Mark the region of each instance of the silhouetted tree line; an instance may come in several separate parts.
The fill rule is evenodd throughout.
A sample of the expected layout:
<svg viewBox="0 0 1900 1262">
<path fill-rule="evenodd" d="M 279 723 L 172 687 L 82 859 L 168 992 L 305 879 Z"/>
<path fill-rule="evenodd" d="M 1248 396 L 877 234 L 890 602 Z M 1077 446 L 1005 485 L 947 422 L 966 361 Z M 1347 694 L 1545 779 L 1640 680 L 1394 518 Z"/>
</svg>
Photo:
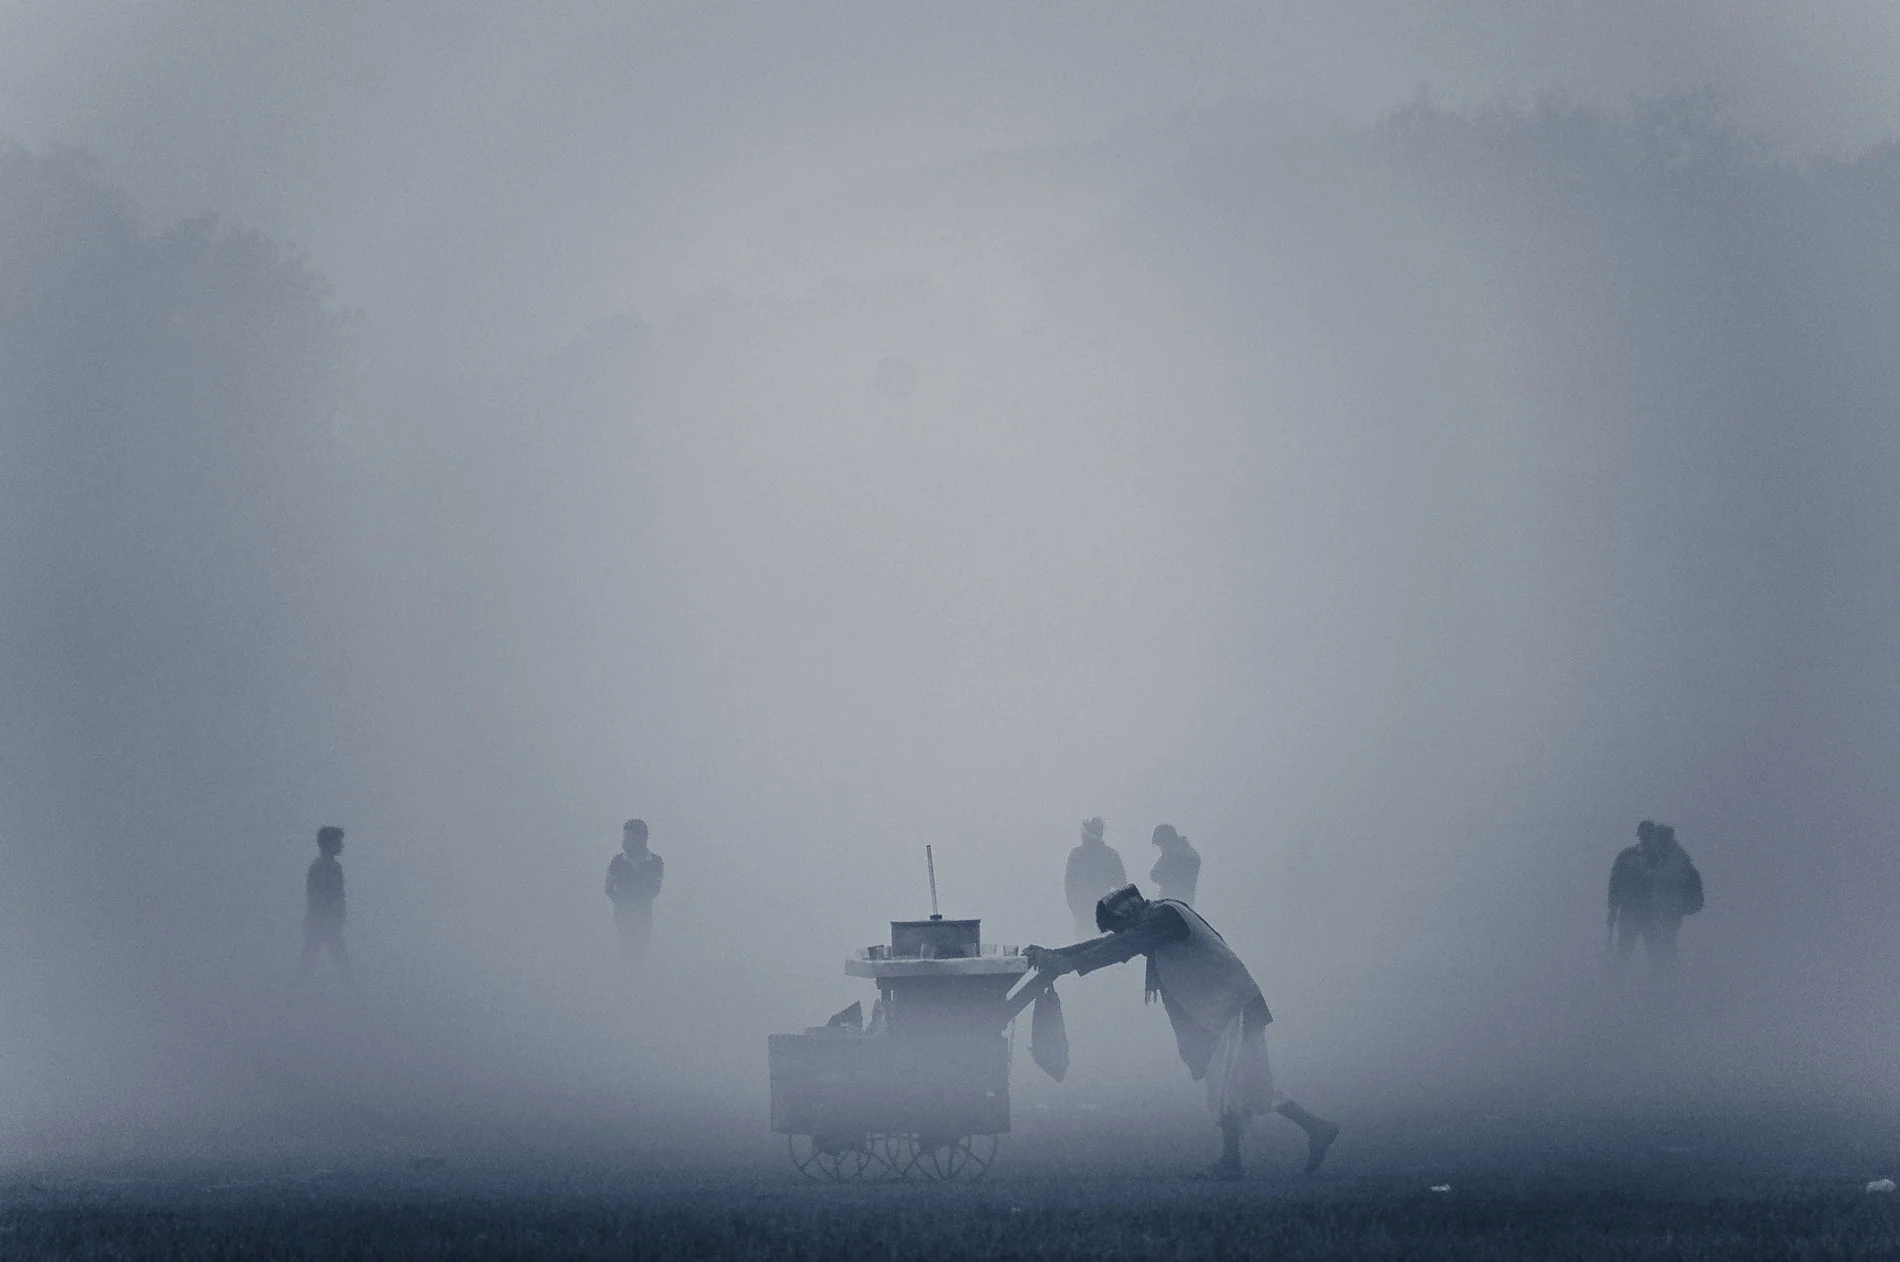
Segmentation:
<svg viewBox="0 0 1900 1262">
<path fill-rule="evenodd" d="M 247 914 L 216 894 L 208 850 L 257 852 L 245 830 L 281 812 L 313 772 L 309 752 L 339 720 L 331 693 L 339 651 L 328 605 L 341 584 L 335 519 L 351 508 L 335 438 L 335 404 L 347 353 L 346 327 L 313 274 L 280 246 L 207 216 L 153 230 L 128 197 L 103 183 L 80 155 L 0 150 L 0 582 L 7 605 L 0 706 L 9 780 L 0 827 L 17 870 L 9 892 L 44 910 L 65 905 L 67 921 L 181 925 L 212 905 L 230 922 Z"/>
<path fill-rule="evenodd" d="M 1042 270 L 1048 322 L 1097 320 L 1090 277 L 1108 255 L 1162 265 L 1180 289 L 1155 301 L 1225 322 L 1233 348 L 1307 373 L 1323 414 L 1296 418 L 1324 435 L 1273 457 L 1295 472 L 1270 493 L 1291 497 L 1315 533 L 1306 587 L 1270 595 L 1275 618 L 1353 618 L 1372 640 L 1427 644 L 1392 654 L 1394 679 L 1481 678 L 1494 642 L 1461 649 L 1418 620 L 1461 608 L 1478 628 L 1529 609 L 1524 632 L 1548 636 L 1551 667 L 1573 673 L 1571 732 L 1554 736 L 1547 763 L 1557 807 L 1587 812 L 1632 724 L 1681 731 L 1655 775 L 1694 794 L 1837 830 L 1887 794 L 1879 742 L 1900 686 L 1890 647 L 1900 596 L 1886 575 L 1900 532 L 1891 489 L 1899 479 L 1900 147 L 1799 164 L 1772 154 L 1695 97 L 1607 114 L 1557 102 L 1468 112 L 1414 105 L 1375 129 L 1185 146 L 1168 171 Z M 416 551 L 418 637 L 444 647 L 431 687 L 495 688 L 470 627 L 531 583 L 531 610 L 505 632 L 519 678 L 604 722 L 635 708 L 594 679 L 591 654 L 640 652 L 657 701 L 670 677 L 653 635 L 625 636 L 641 545 L 676 447 L 676 403 L 750 353 L 739 327 L 797 325 L 810 312 L 713 296 L 663 330 L 612 324 L 485 400 L 384 397 L 388 433 L 415 485 L 359 482 L 389 454 L 338 431 L 338 397 L 356 385 L 348 327 L 310 271 L 279 245 L 206 217 L 155 229 L 77 155 L 0 152 L 0 583 L 7 601 L 0 734 L 11 769 L 0 832 L 69 841 L 56 869 L 136 917 L 155 883 L 201 881 L 156 863 L 119 878 L 126 838 L 235 837 L 265 817 L 325 818 L 311 765 L 344 716 L 333 688 L 348 672 L 346 610 L 362 540 L 336 518 L 419 522 L 386 546 Z M 597 573 L 587 547 L 604 539 L 627 554 L 627 572 Z M 1275 441 L 1287 418 L 1260 415 L 1261 441 Z"/>
<path fill-rule="evenodd" d="M 1588 816 L 1592 798 L 1641 776 L 1773 831 L 1797 826 L 1814 840 L 1807 868 L 1839 893 L 1896 813 L 1884 759 L 1900 676 L 1887 645 L 1900 627 L 1900 589 L 1885 578 L 1900 531 L 1892 490 L 1900 473 L 1900 145 L 1890 143 L 1850 158 L 1789 159 L 1732 123 L 1709 96 L 1682 96 L 1604 112 L 1560 100 L 1461 111 L 1419 101 L 1372 129 L 1247 144 L 1229 136 L 1188 153 L 1115 221 L 1120 243 L 1196 276 L 1183 309 L 1204 303 L 1274 373 L 1323 375 L 1330 387 L 1315 415 L 1258 417 L 1260 441 L 1306 423 L 1328 432 L 1276 458 L 1296 499 L 1302 468 L 1314 468 L 1310 529 L 1331 566 L 1276 600 L 1294 620 L 1310 593 L 1363 583 L 1362 620 L 1393 641 L 1433 638 L 1447 598 L 1466 606 L 1474 654 L 1421 656 L 1396 671 L 1396 690 L 1433 675 L 1481 683 L 1486 659 L 1501 656 L 1483 628 L 1515 619 L 1547 641 L 1548 671 L 1574 676 L 1569 703 L 1553 712 L 1542 809 Z M 1361 522 L 1408 520 L 1415 528 L 1372 539 Z M 1313 451 L 1351 453 L 1327 467 Z"/>
</svg>

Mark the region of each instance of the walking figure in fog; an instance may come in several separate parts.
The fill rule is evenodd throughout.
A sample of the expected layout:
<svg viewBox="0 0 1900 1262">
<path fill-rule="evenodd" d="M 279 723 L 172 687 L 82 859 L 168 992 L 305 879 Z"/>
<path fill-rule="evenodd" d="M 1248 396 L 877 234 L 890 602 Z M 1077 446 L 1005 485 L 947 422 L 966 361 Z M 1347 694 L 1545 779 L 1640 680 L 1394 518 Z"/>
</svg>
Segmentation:
<svg viewBox="0 0 1900 1262">
<path fill-rule="evenodd" d="M 1100 897 L 1128 883 L 1120 854 L 1104 842 L 1104 821 L 1095 816 L 1081 824 L 1081 843 L 1069 852 L 1065 873 L 1065 891 L 1068 904 L 1074 918 L 1077 933 L 1087 935 L 1094 927 L 1094 908 Z"/>
<path fill-rule="evenodd" d="M 1094 917 L 1103 936 L 1054 950 L 1032 945 L 1024 950 L 1031 967 L 1052 978 L 1070 972 L 1083 974 L 1142 955 L 1147 957 L 1145 995 L 1150 1002 L 1158 996 L 1172 1024 L 1180 1055 L 1195 1080 L 1205 1082 L 1207 1103 L 1221 1131 L 1223 1147 L 1219 1161 L 1206 1173 L 1228 1180 L 1242 1176 L 1240 1141 L 1249 1120 L 1260 1113 L 1275 1112 L 1300 1125 L 1308 1140 L 1307 1174 L 1316 1172 L 1340 1130 L 1337 1124 L 1314 1115 L 1275 1089 L 1264 1033 L 1272 1019 L 1263 996 L 1244 964 L 1212 926 L 1186 903 L 1175 899 L 1146 900 L 1132 884 L 1099 899 Z"/>
<path fill-rule="evenodd" d="M 306 974 L 320 953 L 326 951 L 332 956 L 340 976 L 347 984 L 351 979 L 351 966 L 344 939 L 345 909 L 345 890 L 344 875 L 338 858 L 343 850 L 344 830 L 335 826 L 323 826 L 317 833 L 318 857 L 310 864 L 306 879 L 306 917 L 302 965 Z"/>
<path fill-rule="evenodd" d="M 1149 876 L 1157 887 L 1159 899 L 1177 901 L 1190 905 L 1194 902 L 1201 863 L 1199 854 L 1171 824 L 1160 824 L 1153 830 L 1152 842 L 1161 852 Z"/>
<path fill-rule="evenodd" d="M 1677 934 L 1683 918 L 1701 910 L 1704 901 L 1701 877 L 1684 849 L 1676 841 L 1673 827 L 1644 820 L 1637 827 L 1638 843 L 1619 853 L 1612 867 L 1608 895 L 1608 927 L 1613 938 L 1616 961 L 1623 963 L 1631 957 L 1640 938 L 1648 964 L 1653 972 L 1670 972 L 1677 960 Z"/>
<path fill-rule="evenodd" d="M 643 961 L 651 934 L 653 904 L 661 888 L 664 866 L 660 856 L 648 850 L 648 827 L 642 819 L 630 819 L 624 824 L 622 851 L 611 858 L 606 877 L 605 890 L 613 905 L 615 922 L 625 958 L 636 967 Z"/>
</svg>

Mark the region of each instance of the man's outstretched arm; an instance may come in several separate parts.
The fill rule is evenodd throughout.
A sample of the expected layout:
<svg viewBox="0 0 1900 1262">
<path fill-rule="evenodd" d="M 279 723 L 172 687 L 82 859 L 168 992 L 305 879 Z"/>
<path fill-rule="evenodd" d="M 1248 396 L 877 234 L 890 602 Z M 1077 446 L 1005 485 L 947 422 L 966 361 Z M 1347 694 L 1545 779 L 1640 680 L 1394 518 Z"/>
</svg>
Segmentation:
<svg viewBox="0 0 1900 1262">
<path fill-rule="evenodd" d="M 1189 930 L 1176 911 L 1165 907 L 1152 909 L 1128 929 L 1059 948 L 1028 947 L 1025 952 L 1032 967 L 1043 972 L 1086 974 L 1106 966 L 1122 963 L 1186 935 Z"/>
<path fill-rule="evenodd" d="M 1112 933 L 1059 948 L 1028 947 L 1025 952 L 1032 967 L 1040 972 L 1060 975 L 1071 972 L 1084 974 L 1109 965 L 1124 962 L 1139 953 L 1140 947 L 1123 941 L 1133 936 L 1132 932 Z"/>
</svg>

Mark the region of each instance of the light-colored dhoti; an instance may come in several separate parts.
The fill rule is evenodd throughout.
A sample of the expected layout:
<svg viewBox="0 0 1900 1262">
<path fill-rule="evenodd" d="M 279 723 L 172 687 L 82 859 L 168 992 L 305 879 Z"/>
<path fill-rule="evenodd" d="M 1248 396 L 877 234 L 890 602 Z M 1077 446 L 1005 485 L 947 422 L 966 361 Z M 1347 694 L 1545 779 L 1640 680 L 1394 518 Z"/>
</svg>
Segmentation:
<svg viewBox="0 0 1900 1262">
<path fill-rule="evenodd" d="M 1287 1099 L 1275 1087 L 1267 1050 L 1264 1025 L 1249 1026 L 1241 1012 L 1236 1013 L 1222 1031 L 1204 1077 L 1208 1106 L 1216 1119 L 1236 1115 L 1245 1116 L 1269 1112 Z"/>
</svg>

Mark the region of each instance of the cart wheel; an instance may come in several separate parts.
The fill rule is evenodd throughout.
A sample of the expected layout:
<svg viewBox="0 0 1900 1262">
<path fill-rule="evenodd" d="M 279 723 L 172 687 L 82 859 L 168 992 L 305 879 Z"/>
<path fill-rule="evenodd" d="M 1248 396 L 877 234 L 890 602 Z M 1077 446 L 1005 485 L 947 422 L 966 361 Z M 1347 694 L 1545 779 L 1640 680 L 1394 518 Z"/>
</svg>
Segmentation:
<svg viewBox="0 0 1900 1262">
<path fill-rule="evenodd" d="M 890 1176 L 899 1179 L 907 1177 L 910 1165 L 914 1158 L 913 1137 L 902 1133 L 888 1133 L 871 1136 L 872 1151 Z"/>
<path fill-rule="evenodd" d="M 914 1176 L 934 1180 L 975 1180 L 986 1176 L 998 1150 L 999 1140 L 996 1135 L 969 1135 L 953 1137 L 907 1135 L 901 1137 L 907 1149 L 906 1158 L 900 1169 L 893 1161 L 893 1167 L 902 1177 Z"/>
<path fill-rule="evenodd" d="M 877 1155 L 865 1137 L 846 1138 L 831 1136 L 794 1135 L 787 1135 L 788 1155 L 800 1173 L 813 1180 L 846 1181 L 861 1179 Z"/>
</svg>

